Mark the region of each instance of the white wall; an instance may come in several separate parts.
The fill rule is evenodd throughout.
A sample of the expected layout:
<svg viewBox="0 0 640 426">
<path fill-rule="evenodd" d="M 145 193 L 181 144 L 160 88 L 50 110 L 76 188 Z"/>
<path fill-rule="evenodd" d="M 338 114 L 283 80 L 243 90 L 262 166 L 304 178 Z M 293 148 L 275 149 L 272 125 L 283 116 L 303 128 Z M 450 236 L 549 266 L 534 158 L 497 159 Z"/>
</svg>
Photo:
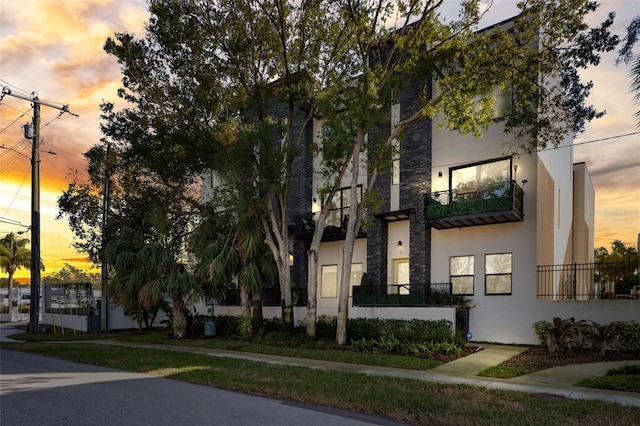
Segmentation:
<svg viewBox="0 0 640 426">
<path fill-rule="evenodd" d="M 338 271 L 338 286 L 341 278 L 343 248 L 343 242 L 339 241 L 322 243 L 319 253 L 318 260 L 318 277 L 317 310 L 317 315 L 337 315 L 338 297 L 322 298 L 322 265 L 337 265 Z M 363 263 L 363 271 L 367 271 L 366 239 L 357 239 L 355 243 L 352 263 Z"/>
</svg>

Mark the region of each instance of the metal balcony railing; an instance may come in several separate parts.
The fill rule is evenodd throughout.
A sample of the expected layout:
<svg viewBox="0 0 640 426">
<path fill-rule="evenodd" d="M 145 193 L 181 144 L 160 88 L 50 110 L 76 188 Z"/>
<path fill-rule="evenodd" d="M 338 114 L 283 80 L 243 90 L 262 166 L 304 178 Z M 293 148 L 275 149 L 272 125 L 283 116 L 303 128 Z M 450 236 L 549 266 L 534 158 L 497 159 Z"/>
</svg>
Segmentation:
<svg viewBox="0 0 640 426">
<path fill-rule="evenodd" d="M 281 292 L 279 286 L 263 286 L 262 291 L 262 298 L 263 306 L 281 306 Z M 241 292 L 239 288 L 235 287 L 225 291 L 222 299 L 217 301 L 219 304 L 229 306 L 241 306 Z M 293 306 L 307 306 L 307 289 L 295 287 L 292 290 Z"/>
<path fill-rule="evenodd" d="M 415 307 L 434 306 L 454 306 L 457 297 L 452 293 L 452 283 L 431 283 L 429 284 L 414 284 L 384 285 L 374 286 L 370 285 L 360 286 L 353 286 L 352 301 L 353 306 L 411 306 Z"/>
<path fill-rule="evenodd" d="M 522 221 L 524 216 L 523 211 L 523 189 L 514 181 L 506 181 L 474 188 L 441 191 L 425 194 L 425 219 L 433 228 L 440 229 L 456 228 L 491 224 Z"/>
</svg>

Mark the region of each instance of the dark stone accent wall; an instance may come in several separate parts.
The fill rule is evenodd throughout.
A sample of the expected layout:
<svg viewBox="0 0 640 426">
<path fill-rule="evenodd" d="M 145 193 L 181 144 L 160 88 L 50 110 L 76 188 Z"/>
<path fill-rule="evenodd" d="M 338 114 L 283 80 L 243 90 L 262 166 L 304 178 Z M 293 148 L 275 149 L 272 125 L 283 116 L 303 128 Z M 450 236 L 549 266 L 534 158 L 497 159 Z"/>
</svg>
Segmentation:
<svg viewBox="0 0 640 426">
<path fill-rule="evenodd" d="M 430 192 L 431 186 L 432 146 L 432 126 L 431 119 L 426 118 L 410 126 L 401 142 L 400 161 L 401 165 L 400 182 L 400 208 L 415 208 L 415 214 L 410 217 L 410 283 L 415 284 L 424 284 L 430 282 L 430 227 L 425 225 L 424 213 L 424 194 Z M 422 93 L 422 84 L 411 78 L 401 96 L 401 114 L 403 119 L 414 111 L 420 101 L 419 97 Z"/>
<path fill-rule="evenodd" d="M 388 248 L 388 222 L 376 219 L 372 219 L 377 223 L 367 230 L 367 273 L 369 285 L 377 286 L 386 284 L 386 279 L 388 272 L 387 258 Z"/>
<path fill-rule="evenodd" d="M 408 128 L 400 142 L 400 209 L 415 208 L 415 213 L 410 218 L 410 284 L 424 284 L 430 282 L 431 236 L 429 227 L 425 225 L 424 212 L 424 194 L 431 191 L 432 143 L 432 124 L 431 119 L 426 118 Z M 372 218 L 372 225 L 367 231 L 368 236 L 367 249 L 367 269 L 369 281 L 372 285 L 386 284 L 388 273 L 387 261 L 388 255 L 388 225 L 386 221 Z M 409 78 L 400 96 L 400 110 L 402 120 L 408 117 L 418 106 L 423 91 L 422 82 Z M 381 202 L 380 212 L 390 212 L 390 172 L 379 176 L 376 186 Z M 391 121 L 386 121 L 377 128 L 374 137 L 378 135 L 388 135 Z"/>
<path fill-rule="evenodd" d="M 296 215 L 306 214 L 310 213 L 311 209 L 313 174 L 313 153 L 311 147 L 313 139 L 313 123 L 309 122 L 304 130 L 304 134 L 299 149 L 293 162 L 288 202 L 289 210 L 288 225 L 294 225 Z M 295 239 L 293 248 L 294 258 L 294 265 L 291 272 L 292 284 L 296 287 L 306 288 L 308 279 L 308 268 L 307 253 L 310 243 L 299 239 Z M 294 138 L 298 135 L 304 124 L 307 112 L 297 107 L 294 122 Z"/>
</svg>

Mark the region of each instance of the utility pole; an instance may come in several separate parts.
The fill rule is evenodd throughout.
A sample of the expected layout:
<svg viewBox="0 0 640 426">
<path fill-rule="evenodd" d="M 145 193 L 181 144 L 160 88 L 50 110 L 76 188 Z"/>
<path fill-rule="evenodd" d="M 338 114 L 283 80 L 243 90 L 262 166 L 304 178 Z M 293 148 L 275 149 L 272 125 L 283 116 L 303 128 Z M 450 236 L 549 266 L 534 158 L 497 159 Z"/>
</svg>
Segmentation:
<svg viewBox="0 0 640 426">
<path fill-rule="evenodd" d="M 31 205 L 31 265 L 30 270 L 31 278 L 30 282 L 31 294 L 31 299 L 29 319 L 29 333 L 38 334 L 39 330 L 39 312 L 40 290 L 40 270 L 41 266 L 40 249 L 40 155 L 39 151 L 40 137 L 40 105 L 35 96 L 33 106 L 34 110 L 33 119 L 34 137 L 32 141 L 32 150 L 31 161 L 32 173 L 31 186 L 32 190 Z"/>
<path fill-rule="evenodd" d="M 28 327 L 29 332 L 35 334 L 39 334 L 40 277 L 41 264 L 40 243 L 40 153 L 39 149 L 40 141 L 40 106 L 43 105 L 60 110 L 62 114 L 66 112 L 77 117 L 78 115 L 70 112 L 67 105 L 60 106 L 40 100 L 38 96 L 37 92 L 32 92 L 31 97 L 13 93 L 6 85 L 2 90 L 0 100 L 6 95 L 33 102 L 33 107 L 34 111 L 32 124 L 33 126 L 32 147 L 31 164 L 32 169 L 31 194 L 31 261 L 30 266 L 31 284 L 30 319 Z M 31 138 L 29 132 L 25 128 L 25 138 Z"/>
<path fill-rule="evenodd" d="M 107 289 L 108 279 L 108 261 L 106 248 L 107 238 L 107 230 L 110 195 L 110 164 L 111 146 L 109 142 L 107 143 L 105 162 L 105 169 L 103 203 L 102 238 L 102 242 L 101 295 L 101 330 L 104 334 L 108 332 L 108 293 Z"/>
</svg>

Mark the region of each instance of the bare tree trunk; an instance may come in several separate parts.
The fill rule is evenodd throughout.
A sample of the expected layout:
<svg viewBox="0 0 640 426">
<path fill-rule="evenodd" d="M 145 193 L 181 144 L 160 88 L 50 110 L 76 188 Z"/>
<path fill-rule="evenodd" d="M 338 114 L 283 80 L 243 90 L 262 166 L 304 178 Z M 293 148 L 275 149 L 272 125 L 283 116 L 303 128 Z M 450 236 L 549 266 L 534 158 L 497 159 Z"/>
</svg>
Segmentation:
<svg viewBox="0 0 640 426">
<path fill-rule="evenodd" d="M 8 309 L 9 316 L 9 320 L 13 322 L 13 311 L 14 313 L 13 304 L 13 278 L 14 272 L 11 270 L 9 270 L 8 283 L 8 299 L 9 311 Z"/>
<path fill-rule="evenodd" d="M 307 288 L 308 294 L 306 318 L 306 335 L 312 338 L 316 338 L 317 287 L 318 287 L 317 276 L 318 254 L 316 250 L 312 247 L 308 252 L 308 279 Z"/>
<path fill-rule="evenodd" d="M 187 323 L 186 312 L 187 308 L 184 302 L 180 296 L 172 296 L 173 308 L 173 334 L 175 339 L 181 339 L 185 337 L 186 333 Z"/>
<path fill-rule="evenodd" d="M 241 313 L 244 315 L 249 314 L 251 310 L 251 305 L 252 303 L 251 296 L 248 290 L 245 286 L 246 285 L 240 285 L 240 289 L 241 309 Z"/>
<path fill-rule="evenodd" d="M 252 324 L 252 335 L 255 336 L 261 335 L 263 330 L 263 307 L 262 294 L 261 289 L 258 291 L 253 291 L 251 294 L 251 302 Z"/>
<path fill-rule="evenodd" d="M 349 216 L 343 249 L 343 255 L 342 268 L 338 292 L 338 313 L 337 318 L 336 341 L 339 345 L 347 345 L 347 340 L 348 304 L 350 283 L 351 265 L 353 257 L 353 252 L 357 233 L 361 223 L 362 210 L 358 203 L 357 196 L 357 189 L 359 173 L 359 167 L 360 149 L 362 145 L 364 136 L 363 130 L 359 129 L 356 141 L 352 151 L 352 172 L 349 211 Z"/>
</svg>

